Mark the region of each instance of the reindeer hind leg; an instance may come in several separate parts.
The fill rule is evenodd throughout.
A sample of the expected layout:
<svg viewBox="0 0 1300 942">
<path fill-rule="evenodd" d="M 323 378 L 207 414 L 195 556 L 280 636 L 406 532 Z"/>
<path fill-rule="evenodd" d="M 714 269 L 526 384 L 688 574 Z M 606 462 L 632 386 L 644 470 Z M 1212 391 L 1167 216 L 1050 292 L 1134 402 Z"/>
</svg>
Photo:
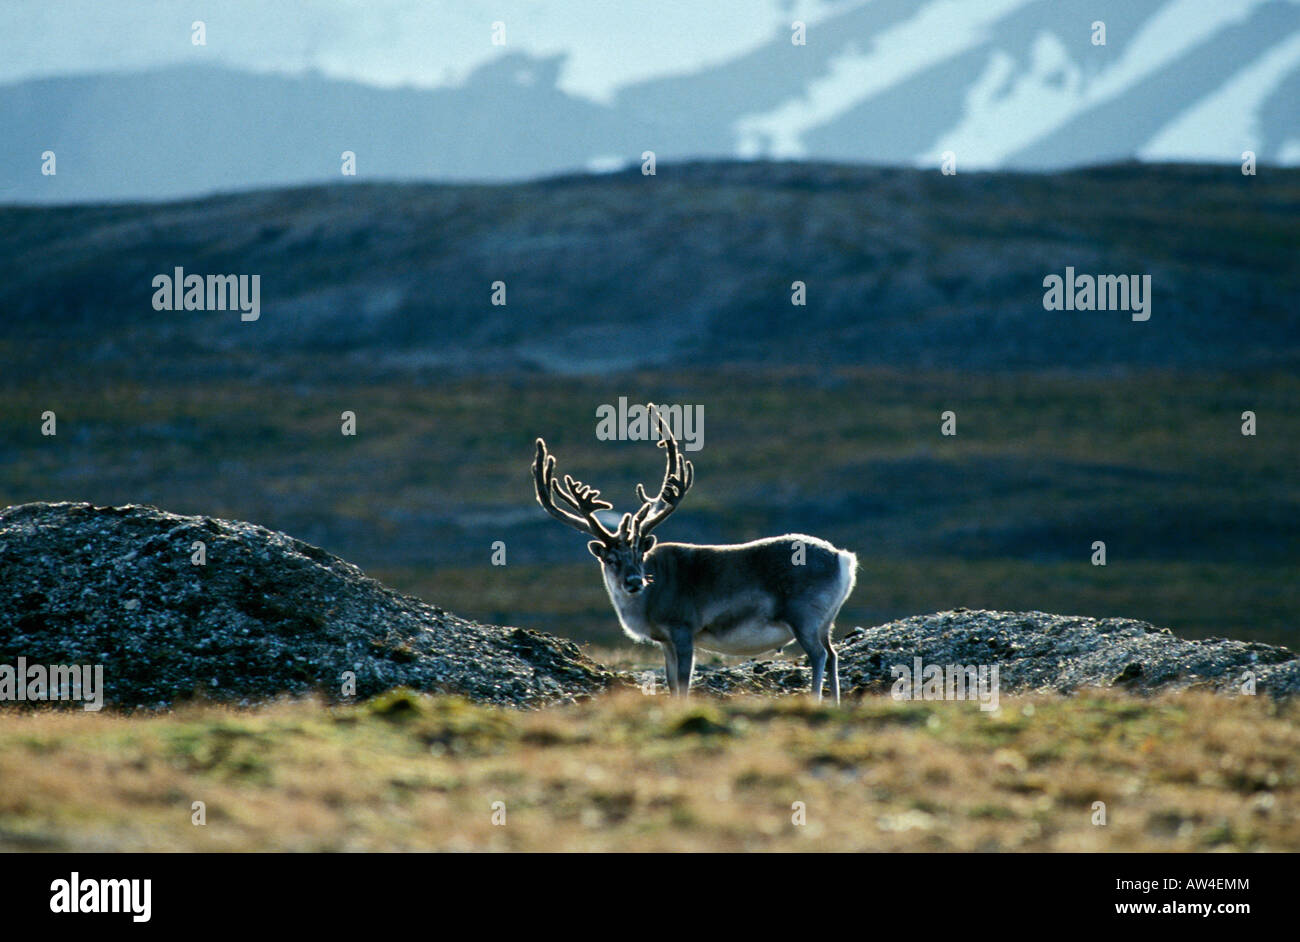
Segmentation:
<svg viewBox="0 0 1300 942">
<path fill-rule="evenodd" d="M 816 702 L 821 702 L 823 685 L 828 658 L 828 647 L 822 642 L 822 626 L 811 619 L 797 617 L 790 622 L 796 640 L 808 656 L 812 667 L 812 683 L 811 692 Z"/>
<path fill-rule="evenodd" d="M 830 677 L 832 694 L 836 705 L 840 705 L 840 685 L 838 671 L 838 656 L 832 644 L 833 622 L 828 622 L 821 638 L 821 642 L 826 652 L 827 657 L 826 662 L 827 671 Z"/>
</svg>

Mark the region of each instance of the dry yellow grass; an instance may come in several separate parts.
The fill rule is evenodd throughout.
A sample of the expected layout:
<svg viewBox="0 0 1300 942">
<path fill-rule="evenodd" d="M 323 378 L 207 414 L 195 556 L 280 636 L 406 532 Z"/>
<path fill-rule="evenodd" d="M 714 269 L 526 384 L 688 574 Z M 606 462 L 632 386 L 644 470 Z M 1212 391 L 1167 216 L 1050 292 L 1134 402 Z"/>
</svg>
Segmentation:
<svg viewBox="0 0 1300 942">
<path fill-rule="evenodd" d="M 1300 707 L 1257 699 L 1187 693 L 1146 700 L 1106 693 L 1064 697 L 1002 697 L 1000 711 L 984 714 L 972 702 L 895 702 L 883 696 L 836 708 L 816 706 L 801 698 L 672 701 L 627 690 L 568 708 L 519 713 L 397 691 L 366 704 L 332 709 L 313 702 L 278 703 L 247 711 L 200 705 L 157 716 L 7 711 L 0 717 L 0 848 L 15 850 L 698 850 L 950 850 L 1159 851 L 1300 849 Z M 191 823 L 195 801 L 206 803 L 206 825 Z M 1106 803 L 1106 825 L 1093 824 L 1097 801 Z M 801 802 L 805 824 L 794 823 Z"/>
</svg>

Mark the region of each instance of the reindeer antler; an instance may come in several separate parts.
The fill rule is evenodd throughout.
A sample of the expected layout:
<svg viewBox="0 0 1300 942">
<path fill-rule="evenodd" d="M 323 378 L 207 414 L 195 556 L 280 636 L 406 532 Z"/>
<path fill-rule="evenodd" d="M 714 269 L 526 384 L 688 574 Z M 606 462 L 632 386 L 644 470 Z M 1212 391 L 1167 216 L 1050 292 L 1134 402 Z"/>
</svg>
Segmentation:
<svg viewBox="0 0 1300 942">
<path fill-rule="evenodd" d="M 612 545 L 618 541 L 618 536 L 604 527 L 595 515 L 597 510 L 612 509 L 612 504 L 600 498 L 600 491 L 565 474 L 563 486 L 555 480 L 556 458 L 548 452 L 544 441 L 538 437 L 533 470 L 537 499 L 544 509 L 555 518 L 599 540 L 607 545 Z M 557 496 L 577 514 L 555 504 L 555 500 Z M 619 531 L 627 524 L 627 514 Z"/>
<path fill-rule="evenodd" d="M 667 449 L 667 465 L 664 478 L 658 495 L 653 499 L 648 497 L 642 484 L 636 485 L 636 494 L 642 505 L 632 520 L 633 529 L 638 537 L 646 535 L 673 513 L 693 484 L 694 470 L 692 462 L 684 458 L 670 429 L 655 405 L 650 403 L 648 407 L 657 420 L 660 436 L 659 447 Z"/>
</svg>

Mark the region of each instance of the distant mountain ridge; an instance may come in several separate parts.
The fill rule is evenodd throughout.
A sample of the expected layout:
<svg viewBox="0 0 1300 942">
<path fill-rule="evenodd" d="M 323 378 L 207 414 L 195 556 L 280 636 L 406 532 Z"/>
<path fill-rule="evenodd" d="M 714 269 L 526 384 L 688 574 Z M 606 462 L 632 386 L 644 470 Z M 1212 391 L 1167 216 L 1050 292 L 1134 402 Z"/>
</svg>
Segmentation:
<svg viewBox="0 0 1300 942">
<path fill-rule="evenodd" d="M 1041 0 L 946 6 L 909 0 L 877 0 L 848 8 L 810 27 L 807 46 L 794 46 L 785 27 L 752 52 L 684 74 L 627 84 L 606 104 L 568 94 L 559 87 L 565 56 L 508 51 L 474 71 L 460 85 L 431 89 L 381 88 L 319 75 L 258 74 L 214 65 L 177 66 L 142 72 L 38 79 L 0 87 L 0 201 L 18 203 L 152 199 L 339 180 L 342 152 L 355 151 L 359 179 L 497 181 L 529 179 L 590 168 L 637 164 L 646 149 L 665 161 L 701 158 L 770 157 L 875 164 L 937 165 L 943 150 L 955 152 L 959 167 L 1051 170 L 1131 159 L 1189 156 L 1230 163 L 1251 147 L 1265 164 L 1300 164 L 1300 4 L 1287 0 L 1226 2 L 1209 18 L 1183 15 L 1184 0 Z M 41 175 L 41 155 L 48 150 L 57 154 L 57 175 Z M 1106 45 L 1093 45 L 1095 22 L 1106 23 Z"/>
</svg>

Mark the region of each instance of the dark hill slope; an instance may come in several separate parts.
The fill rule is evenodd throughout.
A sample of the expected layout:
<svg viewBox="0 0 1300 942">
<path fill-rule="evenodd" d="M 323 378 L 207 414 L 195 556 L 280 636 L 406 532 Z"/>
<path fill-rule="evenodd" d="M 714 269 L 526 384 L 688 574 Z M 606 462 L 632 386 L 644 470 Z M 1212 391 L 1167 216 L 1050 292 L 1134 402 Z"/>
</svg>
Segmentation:
<svg viewBox="0 0 1300 942">
<path fill-rule="evenodd" d="M 14 378 L 49 369 L 126 371 L 134 376 L 314 372 L 326 353 L 331 374 L 392 376 L 402 370 L 597 372 L 620 367 L 733 363 L 884 364 L 899 367 L 979 368 L 1248 367 L 1295 362 L 1299 340 L 1300 171 L 1265 168 L 1254 178 L 1233 168 L 1121 166 L 1056 175 L 962 174 L 804 164 L 662 164 L 653 178 L 638 172 L 501 186 L 347 185 L 253 193 L 171 204 L 0 209 L 0 342 Z M 1135 324 L 1125 312 L 1044 311 L 1043 278 L 1071 266 L 1080 273 L 1150 274 L 1153 297 L 1150 321 Z M 196 274 L 260 274 L 261 318 L 249 324 L 230 311 L 153 311 L 153 277 L 179 267 Z M 807 284 L 807 307 L 790 305 L 794 281 Z M 489 303 L 494 281 L 507 283 L 507 306 Z"/>
</svg>

